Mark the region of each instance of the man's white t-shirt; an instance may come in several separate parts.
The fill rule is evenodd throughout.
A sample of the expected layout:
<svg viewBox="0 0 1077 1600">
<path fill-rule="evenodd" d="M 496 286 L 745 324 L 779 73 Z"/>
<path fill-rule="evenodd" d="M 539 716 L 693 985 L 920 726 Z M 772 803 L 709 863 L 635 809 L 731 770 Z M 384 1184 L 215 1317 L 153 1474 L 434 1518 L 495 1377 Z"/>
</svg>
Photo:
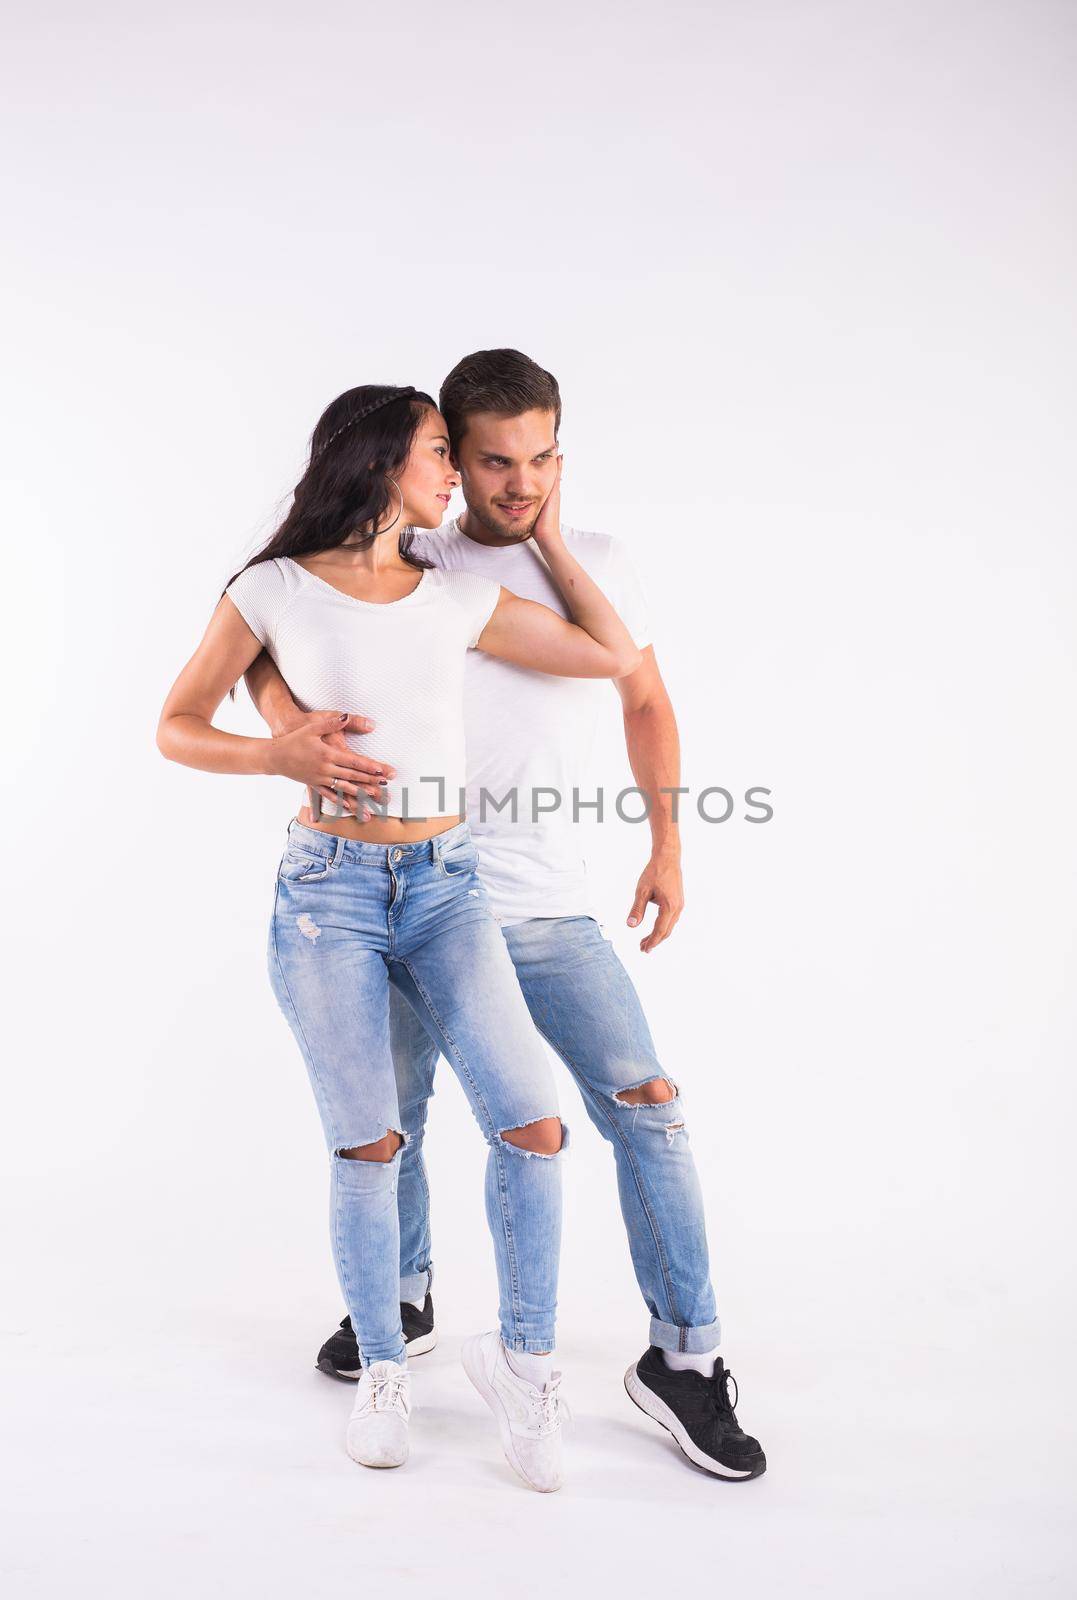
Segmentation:
<svg viewBox="0 0 1077 1600">
<path fill-rule="evenodd" d="M 464 711 L 467 779 L 466 815 L 479 852 L 479 870 L 495 914 L 503 926 L 532 918 L 599 915 L 590 902 L 579 824 L 573 822 L 573 789 L 579 789 L 581 803 L 595 798 L 585 787 L 588 759 L 600 710 L 610 707 L 611 685 L 605 680 L 564 678 L 525 669 L 474 649 L 467 652 L 464 673 Z M 543 602 L 563 616 L 570 615 L 547 568 L 530 540 L 511 546 L 486 546 L 466 537 L 455 520 L 434 531 L 416 530 L 412 550 L 444 570 L 463 570 L 493 579 L 518 596 Z M 561 527 L 566 546 L 615 607 L 640 649 L 651 642 L 641 585 L 633 565 L 620 544 L 610 536 Z M 549 810 L 555 793 L 560 798 L 558 810 Z"/>
</svg>

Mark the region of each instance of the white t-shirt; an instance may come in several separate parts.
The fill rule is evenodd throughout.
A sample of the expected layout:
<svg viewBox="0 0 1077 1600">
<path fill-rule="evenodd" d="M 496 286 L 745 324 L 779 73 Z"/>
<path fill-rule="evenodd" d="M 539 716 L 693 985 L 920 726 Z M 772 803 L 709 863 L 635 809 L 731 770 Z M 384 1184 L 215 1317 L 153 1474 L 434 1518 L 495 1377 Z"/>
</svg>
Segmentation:
<svg viewBox="0 0 1077 1600">
<path fill-rule="evenodd" d="M 465 664 L 500 597 L 496 580 L 464 571 L 424 570 L 416 589 L 396 602 L 376 603 L 353 598 L 285 556 L 246 567 L 225 591 L 257 638 L 274 659 L 297 704 L 304 710 L 338 709 L 371 717 L 376 725 L 368 735 L 344 734 L 353 751 L 387 761 L 396 770 L 386 789 L 387 815 L 421 817 L 457 814 L 459 788 L 466 783 L 463 709 Z M 323 803 L 323 819 L 333 814 L 332 804 Z"/>
<path fill-rule="evenodd" d="M 561 678 L 523 668 L 476 650 L 467 655 L 464 672 L 467 767 L 466 814 L 479 851 L 479 868 L 493 910 L 504 925 L 532 918 L 599 914 L 590 902 L 579 824 L 573 822 L 573 787 L 581 789 L 581 801 L 595 798 L 584 786 L 596 721 L 612 692 L 607 680 Z M 488 547 L 466 537 L 455 520 L 434 531 L 416 530 L 412 550 L 453 576 L 468 572 L 569 615 L 542 558 L 530 541 L 508 547 Z M 610 536 L 561 527 L 566 545 L 618 611 L 640 649 L 651 642 L 641 584 L 623 547 Z M 516 821 L 508 803 L 502 812 L 480 804 L 483 788 L 498 802 L 516 794 Z M 561 797 L 557 811 L 544 812 L 552 802 L 551 789 Z M 394 759 L 386 742 L 386 759 Z"/>
</svg>

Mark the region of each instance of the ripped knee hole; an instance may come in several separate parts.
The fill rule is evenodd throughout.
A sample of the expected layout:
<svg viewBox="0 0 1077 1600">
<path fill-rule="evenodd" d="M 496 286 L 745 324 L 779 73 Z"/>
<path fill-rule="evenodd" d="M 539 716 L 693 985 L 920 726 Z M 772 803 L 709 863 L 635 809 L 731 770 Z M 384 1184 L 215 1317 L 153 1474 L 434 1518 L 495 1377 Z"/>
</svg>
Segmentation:
<svg viewBox="0 0 1077 1600">
<path fill-rule="evenodd" d="M 403 1135 L 391 1129 L 379 1140 L 369 1144 L 348 1148 L 339 1149 L 336 1153 L 344 1159 L 387 1163 L 391 1161 L 404 1142 Z"/>
<path fill-rule="evenodd" d="M 678 1088 L 667 1079 L 660 1077 L 649 1080 L 636 1087 L 617 1092 L 615 1098 L 622 1103 L 628 1105 L 650 1105 L 667 1103 L 676 1097 Z"/>
<path fill-rule="evenodd" d="M 516 1147 L 536 1154 L 553 1155 L 559 1153 L 563 1143 L 563 1125 L 558 1117 L 549 1117 L 537 1120 L 524 1126 L 501 1131 L 500 1138 Z"/>
</svg>

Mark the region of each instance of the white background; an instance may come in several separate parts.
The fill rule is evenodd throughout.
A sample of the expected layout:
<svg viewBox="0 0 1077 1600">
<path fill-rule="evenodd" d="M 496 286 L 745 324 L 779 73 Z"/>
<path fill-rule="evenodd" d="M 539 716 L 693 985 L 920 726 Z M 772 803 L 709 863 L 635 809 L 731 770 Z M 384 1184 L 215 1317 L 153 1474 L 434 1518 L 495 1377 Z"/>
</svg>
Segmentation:
<svg viewBox="0 0 1077 1600">
<path fill-rule="evenodd" d="M 6 890 L 3 1337 L 11 1390 L 2 1575 L 18 1594 L 324 1594 L 545 1595 L 549 1592 L 1004 1596 L 1073 1592 L 1072 1236 L 1075 577 L 1073 525 L 1075 7 L 1057 2 L 541 5 L 189 5 L 43 5 L 11 15 L 4 73 L 4 309 Z M 565 520 L 622 536 L 645 575 L 692 786 L 770 787 L 775 820 L 686 828 L 687 911 L 671 943 L 645 958 L 623 923 L 646 848 L 642 829 L 610 825 L 588 842 L 610 929 L 643 997 L 667 1070 L 683 1084 L 705 1187 L 725 1355 L 741 1387 L 740 1418 L 769 1454 L 765 1478 L 734 1488 L 693 1473 L 620 1390 L 647 1330 L 621 1231 L 610 1158 L 561 1075 L 571 1129 L 559 1349 L 577 1416 L 565 1489 L 544 1499 L 517 1484 L 455 1359 L 461 1337 L 493 1320 L 493 1276 L 481 1213 L 482 1142 L 444 1068 L 429 1137 L 442 1346 L 416 1365 L 412 1460 L 402 1473 L 363 1473 L 342 1450 L 351 1391 L 313 1372 L 314 1351 L 342 1314 L 328 1248 L 325 1149 L 299 1054 L 269 991 L 263 956 L 273 879 L 296 788 L 285 781 L 212 777 L 163 762 L 153 739 L 161 705 L 225 584 L 286 507 L 316 415 L 341 389 L 370 380 L 433 387 L 465 351 L 507 343 L 556 372 L 565 396 Z M 598 775 L 628 781 L 614 693 Z M 220 725 L 264 732 L 242 689 Z"/>
</svg>

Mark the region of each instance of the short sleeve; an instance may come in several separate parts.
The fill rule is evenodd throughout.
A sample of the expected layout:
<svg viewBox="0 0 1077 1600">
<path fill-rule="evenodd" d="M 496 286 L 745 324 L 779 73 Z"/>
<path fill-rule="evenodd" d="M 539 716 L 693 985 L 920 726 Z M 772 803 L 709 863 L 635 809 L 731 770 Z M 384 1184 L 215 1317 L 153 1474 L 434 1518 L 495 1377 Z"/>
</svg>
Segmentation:
<svg viewBox="0 0 1077 1600">
<path fill-rule="evenodd" d="M 501 586 L 497 581 L 478 574 L 460 570 L 444 574 L 450 580 L 453 597 L 465 613 L 467 632 L 467 647 L 473 648 L 495 609 L 500 596 Z"/>
<path fill-rule="evenodd" d="M 266 560 L 249 566 L 239 573 L 225 591 L 264 648 L 271 643 L 286 598 L 286 582 L 277 560 Z"/>
<path fill-rule="evenodd" d="M 606 594 L 628 629 L 637 648 L 643 649 L 652 642 L 648 611 L 641 581 L 634 563 L 622 544 L 611 538 L 609 557 L 604 588 Z"/>
</svg>

